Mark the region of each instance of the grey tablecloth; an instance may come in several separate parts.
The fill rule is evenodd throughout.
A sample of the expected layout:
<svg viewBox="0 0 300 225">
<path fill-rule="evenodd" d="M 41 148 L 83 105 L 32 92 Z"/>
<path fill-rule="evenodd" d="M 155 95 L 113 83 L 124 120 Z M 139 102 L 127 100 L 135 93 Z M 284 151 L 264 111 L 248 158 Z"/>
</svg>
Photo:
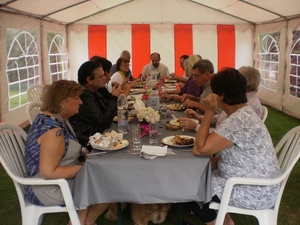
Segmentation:
<svg viewBox="0 0 300 225">
<path fill-rule="evenodd" d="M 98 203 L 113 202 L 155 203 L 201 201 L 205 202 L 211 200 L 210 162 L 209 157 L 197 157 L 193 155 L 191 151 L 183 151 L 176 155 L 167 155 L 163 157 L 158 157 L 153 160 L 147 160 L 136 155 L 126 153 L 130 147 L 129 145 L 127 148 L 122 150 L 99 155 L 89 156 L 80 172 L 76 175 L 74 190 L 74 202 L 77 208 L 81 208 Z M 160 128 L 159 130 L 158 146 L 163 137 L 174 135 L 178 133 L 188 135 L 195 136 L 196 132 L 169 131 L 164 128 Z M 142 144 L 148 144 L 148 135 L 142 138 Z M 188 148 L 184 148 L 181 150 L 192 150 L 192 147 Z M 111 129 L 116 129 L 116 124 L 113 124 Z M 130 138 L 130 134 L 126 134 L 125 139 Z M 181 115 L 177 113 L 178 118 Z"/>
</svg>

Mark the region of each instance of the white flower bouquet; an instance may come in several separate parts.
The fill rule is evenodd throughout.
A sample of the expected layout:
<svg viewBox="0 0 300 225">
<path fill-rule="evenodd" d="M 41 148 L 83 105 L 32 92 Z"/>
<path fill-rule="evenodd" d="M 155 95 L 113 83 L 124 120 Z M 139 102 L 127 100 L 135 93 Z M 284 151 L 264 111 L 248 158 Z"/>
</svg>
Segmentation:
<svg viewBox="0 0 300 225">
<path fill-rule="evenodd" d="M 138 120 L 141 121 L 145 120 L 146 121 L 149 123 L 154 123 L 159 122 L 160 118 L 160 116 L 159 112 L 155 110 L 151 107 L 146 107 L 144 103 L 140 99 L 136 99 L 136 101 L 134 105 L 135 106 L 136 114 Z"/>
</svg>

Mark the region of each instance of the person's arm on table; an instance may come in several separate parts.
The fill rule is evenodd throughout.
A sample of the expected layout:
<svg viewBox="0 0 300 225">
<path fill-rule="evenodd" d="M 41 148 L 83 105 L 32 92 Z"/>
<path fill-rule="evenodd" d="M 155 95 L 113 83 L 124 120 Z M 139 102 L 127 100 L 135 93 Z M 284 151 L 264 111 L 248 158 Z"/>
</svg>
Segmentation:
<svg viewBox="0 0 300 225">
<path fill-rule="evenodd" d="M 191 100 L 187 100 L 183 102 L 182 103 L 183 107 L 186 108 L 198 109 L 201 113 L 204 113 L 205 109 L 203 105 L 200 103 L 196 101 Z"/>
<path fill-rule="evenodd" d="M 199 97 L 189 94 L 185 93 L 187 94 L 183 94 L 182 97 L 182 102 L 183 102 L 189 99 L 190 100 L 196 101 L 199 102 L 200 101 L 200 97 L 198 96 Z"/>
<path fill-rule="evenodd" d="M 220 136 L 216 133 L 215 132 L 209 133 L 210 123 L 215 111 L 217 107 L 217 101 L 219 97 L 218 96 L 214 94 L 209 94 L 204 101 L 205 111 L 200 127 L 197 133 L 193 150 L 193 154 L 201 156 L 202 155 L 210 155 L 215 154 L 226 148 L 230 147 L 230 146 L 234 145 L 234 143 Z"/>
<path fill-rule="evenodd" d="M 181 77 L 177 75 L 174 73 L 170 73 L 169 76 L 170 77 L 175 80 L 179 82 L 186 83 L 188 79 L 183 77 Z"/>
</svg>

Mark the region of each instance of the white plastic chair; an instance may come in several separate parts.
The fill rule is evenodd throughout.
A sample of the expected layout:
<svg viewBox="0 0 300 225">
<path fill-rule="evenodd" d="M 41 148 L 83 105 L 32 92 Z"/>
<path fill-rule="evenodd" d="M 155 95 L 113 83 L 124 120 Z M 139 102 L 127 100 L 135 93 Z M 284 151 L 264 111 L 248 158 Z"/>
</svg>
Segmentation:
<svg viewBox="0 0 300 225">
<path fill-rule="evenodd" d="M 264 114 L 262 120 L 264 123 L 268 115 L 268 108 L 267 107 L 262 105 L 262 107 Z"/>
<path fill-rule="evenodd" d="M 79 219 L 75 208 L 69 186 L 65 179 L 45 180 L 41 178 L 28 178 L 27 176 L 24 156 L 25 142 L 27 134 L 19 126 L 6 122 L 0 123 L 0 161 L 7 173 L 13 181 L 18 197 L 20 205 L 22 218 L 22 225 L 40 225 L 42 222 L 43 214 L 47 213 L 68 212 L 68 213 L 73 225 L 80 225 Z M 45 207 L 47 206 L 38 206 L 30 203 L 26 197 L 25 185 L 59 185 L 61 189 L 66 206 L 65 207 L 57 206 Z"/>
<path fill-rule="evenodd" d="M 42 94 L 42 90 L 44 86 L 45 85 L 39 84 L 33 84 L 35 85 L 31 85 L 27 90 L 27 97 L 29 102 L 35 101 L 37 100 L 41 100 L 40 98 L 41 92 Z"/>
<path fill-rule="evenodd" d="M 42 106 L 42 102 L 40 101 L 33 101 L 29 103 L 26 108 L 26 112 L 30 123 L 31 125 L 32 123 L 40 112 L 41 106 Z"/>
<path fill-rule="evenodd" d="M 223 225 L 224 218 L 226 213 L 235 213 L 240 214 L 251 215 L 257 218 L 260 225 L 276 225 L 277 223 L 278 212 L 281 200 L 282 195 L 287 181 L 290 174 L 294 166 L 297 162 L 300 156 L 300 126 L 291 129 L 288 133 L 287 132 L 278 144 L 275 149 L 276 152 L 280 152 L 279 161 L 282 173 L 282 175 L 277 178 L 271 179 L 266 179 L 244 178 L 234 177 L 227 180 L 224 190 L 222 198 L 220 204 L 214 202 L 210 204 L 210 208 L 218 210 L 218 213 L 215 225 Z M 240 184 L 247 185 L 272 185 L 281 183 L 281 187 L 277 197 L 276 203 L 272 208 L 260 210 L 256 210 L 246 209 L 230 206 L 228 205 L 232 190 L 234 185 Z"/>
</svg>

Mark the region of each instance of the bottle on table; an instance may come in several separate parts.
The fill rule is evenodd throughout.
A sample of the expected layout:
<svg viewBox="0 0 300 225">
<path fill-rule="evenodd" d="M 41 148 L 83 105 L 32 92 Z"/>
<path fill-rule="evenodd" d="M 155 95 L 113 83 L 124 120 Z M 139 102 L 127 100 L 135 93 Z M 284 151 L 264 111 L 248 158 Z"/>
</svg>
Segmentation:
<svg viewBox="0 0 300 225">
<path fill-rule="evenodd" d="M 146 79 L 146 84 L 151 80 L 152 80 L 151 74 L 148 74 L 147 78 Z"/>
<path fill-rule="evenodd" d="M 157 80 L 157 74 L 154 68 L 153 67 L 151 73 L 151 77 L 153 80 Z"/>
<path fill-rule="evenodd" d="M 117 111 L 118 123 L 118 132 L 124 133 L 124 134 L 128 132 L 129 123 L 128 118 L 128 105 L 127 98 L 124 93 L 124 90 L 122 90 L 120 95 L 117 101 L 118 113 Z"/>
<path fill-rule="evenodd" d="M 151 92 L 149 96 L 148 97 L 148 107 L 152 107 L 154 110 L 159 111 L 160 109 L 160 99 L 157 89 L 154 87 Z"/>
</svg>

